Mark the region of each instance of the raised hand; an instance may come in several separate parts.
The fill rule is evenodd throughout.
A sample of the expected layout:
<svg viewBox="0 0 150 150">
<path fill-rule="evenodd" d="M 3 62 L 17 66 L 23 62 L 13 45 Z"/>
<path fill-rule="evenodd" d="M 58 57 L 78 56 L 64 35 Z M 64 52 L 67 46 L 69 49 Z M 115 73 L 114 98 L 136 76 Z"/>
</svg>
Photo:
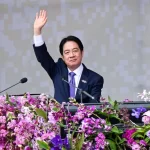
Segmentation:
<svg viewBox="0 0 150 150">
<path fill-rule="evenodd" d="M 41 31 L 44 25 L 46 24 L 47 20 L 47 14 L 45 10 L 40 10 L 39 15 L 37 12 L 36 14 L 36 18 L 34 22 L 34 35 L 40 35 L 41 33 Z"/>
</svg>

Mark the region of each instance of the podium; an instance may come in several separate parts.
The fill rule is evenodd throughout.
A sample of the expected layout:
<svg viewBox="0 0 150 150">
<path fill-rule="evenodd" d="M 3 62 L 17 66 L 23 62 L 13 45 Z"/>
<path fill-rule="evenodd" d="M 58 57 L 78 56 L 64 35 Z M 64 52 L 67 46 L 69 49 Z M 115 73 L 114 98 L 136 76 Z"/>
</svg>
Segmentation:
<svg viewBox="0 0 150 150">
<path fill-rule="evenodd" d="M 132 109 L 134 109 L 142 107 L 147 108 L 145 109 L 150 110 L 150 102 L 138 101 L 133 101 L 131 102 L 118 102 L 119 106 L 119 110 L 121 108 L 127 108 L 130 115 L 130 120 L 139 125 L 143 124 L 141 120 L 142 120 L 141 117 L 141 115 L 138 119 L 131 115 L 132 111 Z M 104 103 L 105 102 L 100 102 L 102 103 L 84 103 L 85 106 L 95 106 L 97 110 L 101 110 L 101 107 Z M 78 107 L 76 106 L 71 106 L 65 105 L 65 108 L 70 112 L 74 114 L 77 110 Z M 114 119 L 110 122 L 113 124 L 117 124 L 120 123 L 116 120 Z M 117 125 L 121 128 L 121 124 Z M 106 118 L 103 116 L 99 116 L 102 117 L 104 119 Z M 105 103 L 107 105 L 109 105 L 109 103 Z"/>
</svg>

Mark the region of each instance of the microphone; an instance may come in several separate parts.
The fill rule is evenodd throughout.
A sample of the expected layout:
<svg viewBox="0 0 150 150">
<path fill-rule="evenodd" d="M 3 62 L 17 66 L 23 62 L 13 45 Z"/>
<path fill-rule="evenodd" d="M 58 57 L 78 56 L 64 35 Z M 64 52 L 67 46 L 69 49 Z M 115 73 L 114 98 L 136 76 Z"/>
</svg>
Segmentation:
<svg viewBox="0 0 150 150">
<path fill-rule="evenodd" d="M 26 83 L 28 79 L 26 78 L 22 78 L 20 81 L 20 83 Z"/>
<path fill-rule="evenodd" d="M 81 104 L 82 102 L 82 93 L 89 97 L 90 98 L 94 100 L 95 98 L 91 95 L 85 91 L 84 91 L 81 89 L 68 82 L 68 81 L 63 78 L 62 79 L 62 80 L 72 86 L 80 91 L 81 97 Z"/>
<path fill-rule="evenodd" d="M 1 93 L 15 86 L 20 83 L 26 83 L 28 79 L 26 78 L 22 78 L 19 82 L 7 88 L 2 91 L 0 91 L 0 93 Z"/>
</svg>

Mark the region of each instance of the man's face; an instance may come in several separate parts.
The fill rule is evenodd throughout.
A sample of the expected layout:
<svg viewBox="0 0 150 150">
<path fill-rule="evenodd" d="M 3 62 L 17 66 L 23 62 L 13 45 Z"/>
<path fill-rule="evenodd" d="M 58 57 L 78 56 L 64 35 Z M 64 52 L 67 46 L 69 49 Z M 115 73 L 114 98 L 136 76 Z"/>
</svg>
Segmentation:
<svg viewBox="0 0 150 150">
<path fill-rule="evenodd" d="M 83 51 L 81 51 L 77 43 L 73 41 L 69 41 L 65 43 L 63 47 L 63 54 L 62 58 L 70 70 L 72 71 L 79 67 L 82 61 L 83 53 Z"/>
</svg>

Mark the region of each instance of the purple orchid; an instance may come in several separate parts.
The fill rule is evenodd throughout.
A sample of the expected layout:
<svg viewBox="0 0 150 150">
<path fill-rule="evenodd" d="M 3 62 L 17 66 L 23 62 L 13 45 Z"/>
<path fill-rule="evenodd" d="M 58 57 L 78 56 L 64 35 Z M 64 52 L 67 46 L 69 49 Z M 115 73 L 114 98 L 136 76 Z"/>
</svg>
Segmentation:
<svg viewBox="0 0 150 150">
<path fill-rule="evenodd" d="M 131 115 L 134 116 L 136 117 L 134 118 L 139 118 L 141 113 L 142 113 L 146 112 L 146 108 L 142 107 L 138 107 L 140 108 L 136 108 L 136 110 L 134 109 L 132 109 L 132 111 Z"/>
<path fill-rule="evenodd" d="M 52 147 L 51 150 L 63 150 L 61 148 L 57 147 Z"/>
<path fill-rule="evenodd" d="M 135 118 L 139 118 L 140 114 L 140 112 L 135 110 L 136 109 L 132 109 L 132 111 L 131 115 L 135 117 Z"/>
<path fill-rule="evenodd" d="M 150 130 L 149 131 L 148 130 L 146 134 L 150 139 Z"/>
<path fill-rule="evenodd" d="M 56 135 L 51 141 L 51 142 L 53 145 L 53 146 L 52 150 L 61 150 L 62 146 L 63 147 L 67 150 L 70 150 L 70 144 L 68 138 L 65 138 L 63 141 L 60 136 L 61 135 Z"/>
<path fill-rule="evenodd" d="M 66 150 L 70 150 L 71 146 L 70 148 L 70 143 L 67 137 L 66 137 L 63 142 L 64 146 L 66 149 Z"/>
<path fill-rule="evenodd" d="M 23 149 L 26 150 L 31 150 L 31 147 L 27 146 Z"/>
<path fill-rule="evenodd" d="M 136 108 L 136 109 L 138 112 L 143 113 L 147 111 L 146 108 L 142 107 L 138 107 L 140 108 Z"/>
<path fill-rule="evenodd" d="M 61 135 L 56 135 L 51 141 L 54 147 L 62 147 L 63 146 L 63 142 L 60 136 Z"/>
</svg>

